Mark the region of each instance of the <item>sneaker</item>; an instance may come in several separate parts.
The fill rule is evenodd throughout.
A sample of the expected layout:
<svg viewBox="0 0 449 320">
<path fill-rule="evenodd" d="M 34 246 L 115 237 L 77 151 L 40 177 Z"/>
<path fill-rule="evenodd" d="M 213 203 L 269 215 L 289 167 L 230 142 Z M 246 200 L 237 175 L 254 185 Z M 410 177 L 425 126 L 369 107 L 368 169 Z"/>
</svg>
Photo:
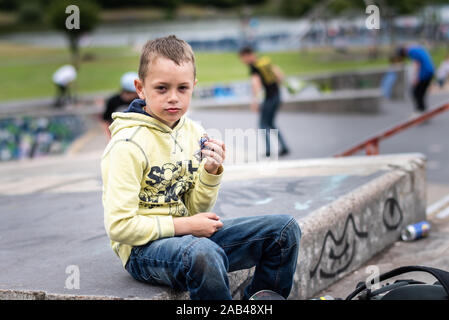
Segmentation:
<svg viewBox="0 0 449 320">
<path fill-rule="evenodd" d="M 410 116 L 409 118 L 410 120 L 418 117 L 422 115 L 423 113 L 424 112 L 414 111 Z"/>
</svg>

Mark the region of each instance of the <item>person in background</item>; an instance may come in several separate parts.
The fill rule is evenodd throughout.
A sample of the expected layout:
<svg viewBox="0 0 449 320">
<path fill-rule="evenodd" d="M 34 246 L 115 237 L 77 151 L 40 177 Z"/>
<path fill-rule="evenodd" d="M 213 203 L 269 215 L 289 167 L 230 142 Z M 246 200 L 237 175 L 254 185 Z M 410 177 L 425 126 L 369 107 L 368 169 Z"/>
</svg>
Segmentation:
<svg viewBox="0 0 449 320">
<path fill-rule="evenodd" d="M 390 68 L 385 74 L 382 79 L 381 83 L 381 87 L 383 95 L 385 98 L 390 99 L 392 98 L 393 94 L 394 85 L 396 84 L 398 76 L 397 66 L 398 60 L 397 56 L 393 55 L 389 57 L 390 64 Z"/>
<path fill-rule="evenodd" d="M 446 57 L 441 63 L 437 71 L 437 75 L 436 76 L 439 87 L 442 89 L 444 86 L 448 76 L 449 76 L 449 52 L 446 56 Z"/>
<path fill-rule="evenodd" d="M 424 47 L 417 45 L 413 45 L 409 46 L 402 46 L 397 49 L 397 56 L 400 61 L 404 61 L 407 57 L 414 61 L 416 68 L 416 74 L 412 83 L 412 92 L 415 105 L 415 109 L 414 116 L 417 116 L 425 112 L 427 108 L 425 101 L 425 97 L 430 84 L 434 75 L 434 66 L 430 55 Z"/>
<path fill-rule="evenodd" d="M 54 105 L 57 109 L 62 107 L 74 99 L 71 93 L 71 86 L 77 78 L 77 73 L 75 68 L 71 65 L 64 65 L 55 71 L 52 77 L 53 82 L 56 86 L 57 90 L 56 99 L 55 97 Z"/>
<path fill-rule="evenodd" d="M 117 112 L 125 111 L 133 100 L 138 98 L 134 84 L 134 80 L 139 78 L 137 72 L 128 72 L 123 74 L 120 80 L 120 92 L 115 94 L 109 98 L 106 102 L 105 108 L 102 117 L 104 128 L 110 138 L 109 126 L 112 124 L 112 113 Z"/>
<path fill-rule="evenodd" d="M 266 142 L 266 156 L 270 157 L 271 153 L 270 146 L 270 130 L 274 129 L 278 130 L 278 139 L 280 147 L 279 155 L 282 156 L 289 154 L 289 150 L 280 132 L 274 125 L 274 119 L 281 104 L 280 91 L 279 87 L 285 77 L 279 67 L 271 63 L 269 57 L 258 57 L 251 47 L 245 45 L 239 52 L 240 60 L 250 68 L 252 93 L 251 111 L 258 112 L 260 108 L 259 128 L 266 130 L 265 134 Z M 265 91 L 265 98 L 259 109 L 258 100 L 262 85 Z"/>
</svg>

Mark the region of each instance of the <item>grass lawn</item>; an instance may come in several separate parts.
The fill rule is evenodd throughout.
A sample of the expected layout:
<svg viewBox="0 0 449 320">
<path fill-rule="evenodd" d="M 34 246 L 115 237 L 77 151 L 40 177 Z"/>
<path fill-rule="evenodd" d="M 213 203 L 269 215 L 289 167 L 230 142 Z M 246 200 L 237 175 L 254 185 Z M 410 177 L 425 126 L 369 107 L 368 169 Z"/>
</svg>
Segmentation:
<svg viewBox="0 0 449 320">
<path fill-rule="evenodd" d="M 53 96 L 55 90 L 51 81 L 53 72 L 60 66 L 70 62 L 68 49 L 52 49 L 0 43 L 0 101 L 40 97 Z M 129 47 L 108 47 L 82 48 L 82 54 L 91 56 L 93 58 L 82 63 L 77 82 L 78 90 L 80 94 L 102 91 L 118 90 L 120 76 L 127 71 L 138 69 L 139 53 Z M 342 59 L 338 54 L 324 50 L 311 50 L 300 53 L 296 51 L 286 52 L 266 53 L 277 64 L 289 75 L 318 72 L 350 70 L 379 66 L 387 66 L 386 58 L 371 60 L 363 59 L 363 55 L 356 52 L 351 53 L 354 59 Z M 216 53 L 196 52 L 198 85 L 221 82 L 223 83 L 248 78 L 248 69 L 240 63 L 236 54 L 230 52 Z M 432 53 L 438 66 L 445 52 L 441 49 Z"/>
</svg>

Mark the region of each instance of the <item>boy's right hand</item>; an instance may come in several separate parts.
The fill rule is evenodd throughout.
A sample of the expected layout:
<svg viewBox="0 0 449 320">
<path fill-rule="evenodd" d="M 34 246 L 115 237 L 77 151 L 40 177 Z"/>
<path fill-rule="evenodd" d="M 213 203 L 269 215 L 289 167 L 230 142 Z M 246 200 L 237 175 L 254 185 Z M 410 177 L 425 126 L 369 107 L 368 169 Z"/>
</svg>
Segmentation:
<svg viewBox="0 0 449 320">
<path fill-rule="evenodd" d="M 175 235 L 180 235 L 191 234 L 198 237 L 210 237 L 223 226 L 223 223 L 219 220 L 219 216 L 214 213 L 210 212 L 204 212 L 188 217 L 184 217 L 174 218 L 173 220 L 175 232 Z"/>
</svg>

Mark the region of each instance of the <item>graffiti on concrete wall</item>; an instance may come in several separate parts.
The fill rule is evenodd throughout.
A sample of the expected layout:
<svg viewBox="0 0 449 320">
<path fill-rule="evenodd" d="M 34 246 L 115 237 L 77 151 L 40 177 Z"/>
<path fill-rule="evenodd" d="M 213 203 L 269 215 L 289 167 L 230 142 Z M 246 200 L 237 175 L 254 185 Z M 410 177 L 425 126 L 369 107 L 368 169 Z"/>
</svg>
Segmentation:
<svg viewBox="0 0 449 320">
<path fill-rule="evenodd" d="M 402 210 L 399 204 L 395 198 L 388 198 L 385 203 L 384 206 L 383 214 L 382 214 L 384 226 L 390 231 L 396 230 L 401 224 L 403 219 L 403 215 Z"/>
<path fill-rule="evenodd" d="M 60 116 L 38 117 L 34 117 L 26 116 L 0 119 L 0 161 L 16 160 L 26 158 L 32 158 L 50 154 L 56 154 L 64 152 L 73 140 L 85 131 L 85 126 L 81 117 L 74 115 L 58 115 Z"/>
<path fill-rule="evenodd" d="M 332 231 L 328 230 L 324 238 L 319 258 L 314 268 L 310 272 L 310 277 L 313 278 L 319 269 L 320 278 L 333 278 L 338 274 L 345 271 L 351 263 L 356 253 L 356 248 L 357 238 L 368 238 L 368 232 L 360 231 L 355 222 L 352 214 L 350 213 L 346 220 L 342 234 L 340 237 L 336 237 Z"/>
<path fill-rule="evenodd" d="M 309 272 L 310 278 L 314 278 L 318 273 L 318 269 L 321 278 L 332 278 L 347 270 L 351 264 L 357 252 L 357 244 L 359 239 L 368 238 L 369 234 L 367 231 L 362 231 L 356 225 L 352 212 L 347 217 L 342 233 L 340 237 L 335 236 L 331 230 L 328 230 L 324 238 L 319 257 L 317 262 L 313 268 Z M 382 221 L 387 231 L 396 231 L 400 226 L 403 219 L 403 213 L 397 200 L 391 197 L 385 200 L 382 215 Z"/>
</svg>

